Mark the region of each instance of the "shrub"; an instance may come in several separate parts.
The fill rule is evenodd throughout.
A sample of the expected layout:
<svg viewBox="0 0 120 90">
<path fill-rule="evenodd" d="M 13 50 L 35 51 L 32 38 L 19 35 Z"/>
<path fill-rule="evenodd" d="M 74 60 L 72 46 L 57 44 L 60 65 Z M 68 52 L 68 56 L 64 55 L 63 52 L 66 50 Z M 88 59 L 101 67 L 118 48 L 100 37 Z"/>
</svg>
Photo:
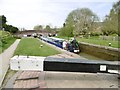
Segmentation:
<svg viewBox="0 0 120 90">
<path fill-rule="evenodd" d="M 89 35 L 92 36 L 100 36 L 102 34 L 97 32 L 93 32 Z"/>
<path fill-rule="evenodd" d="M 21 39 L 21 37 L 16 36 L 12 36 L 17 39 Z"/>
</svg>

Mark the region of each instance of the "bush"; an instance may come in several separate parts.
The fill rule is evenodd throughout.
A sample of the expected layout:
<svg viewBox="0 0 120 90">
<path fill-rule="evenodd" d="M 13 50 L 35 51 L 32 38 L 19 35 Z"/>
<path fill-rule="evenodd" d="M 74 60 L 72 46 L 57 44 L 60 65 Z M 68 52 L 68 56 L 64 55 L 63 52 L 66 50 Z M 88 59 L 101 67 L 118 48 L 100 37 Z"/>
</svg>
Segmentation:
<svg viewBox="0 0 120 90">
<path fill-rule="evenodd" d="M 6 39 L 4 37 L 1 41 L 2 43 L 7 44 Z"/>
<path fill-rule="evenodd" d="M 92 36 L 100 36 L 102 34 L 97 32 L 93 32 L 89 35 Z"/>
<path fill-rule="evenodd" d="M 118 36 L 118 34 L 113 34 L 110 36 Z"/>
<path fill-rule="evenodd" d="M 17 39 L 21 39 L 21 37 L 16 36 L 12 36 Z"/>
</svg>

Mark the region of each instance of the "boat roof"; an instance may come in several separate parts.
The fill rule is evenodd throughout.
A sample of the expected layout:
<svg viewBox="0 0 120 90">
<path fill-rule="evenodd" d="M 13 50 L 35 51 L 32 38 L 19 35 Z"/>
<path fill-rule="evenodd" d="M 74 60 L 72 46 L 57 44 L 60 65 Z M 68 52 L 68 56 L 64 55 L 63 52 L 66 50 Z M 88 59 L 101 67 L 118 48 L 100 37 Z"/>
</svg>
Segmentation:
<svg viewBox="0 0 120 90">
<path fill-rule="evenodd" d="M 53 37 L 48 37 L 55 40 L 59 40 L 63 41 L 64 39 Z"/>
</svg>

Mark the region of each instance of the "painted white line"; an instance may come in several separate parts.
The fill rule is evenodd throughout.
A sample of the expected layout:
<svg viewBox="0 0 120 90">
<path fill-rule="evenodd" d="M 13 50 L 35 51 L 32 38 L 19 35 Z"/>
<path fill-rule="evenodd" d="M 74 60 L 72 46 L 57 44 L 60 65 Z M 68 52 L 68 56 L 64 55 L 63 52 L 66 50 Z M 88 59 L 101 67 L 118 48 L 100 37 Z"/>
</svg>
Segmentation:
<svg viewBox="0 0 120 90">
<path fill-rule="evenodd" d="M 108 70 L 109 73 L 120 74 L 118 70 Z"/>
</svg>

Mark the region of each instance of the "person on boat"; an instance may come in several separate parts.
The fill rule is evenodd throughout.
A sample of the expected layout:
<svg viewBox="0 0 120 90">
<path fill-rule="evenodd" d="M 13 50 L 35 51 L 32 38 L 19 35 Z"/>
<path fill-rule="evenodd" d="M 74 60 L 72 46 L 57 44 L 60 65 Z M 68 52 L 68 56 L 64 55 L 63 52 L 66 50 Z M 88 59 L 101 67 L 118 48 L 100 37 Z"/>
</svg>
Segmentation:
<svg viewBox="0 0 120 90">
<path fill-rule="evenodd" d="M 67 41 L 65 39 L 62 44 L 64 50 L 68 49 L 67 48 Z"/>
<path fill-rule="evenodd" d="M 70 41 L 66 40 L 66 48 L 67 52 L 69 48 L 69 42 Z"/>
<path fill-rule="evenodd" d="M 79 44 L 75 38 L 76 37 L 74 37 L 71 42 L 73 50 L 74 49 L 75 50 L 79 50 Z"/>
</svg>

